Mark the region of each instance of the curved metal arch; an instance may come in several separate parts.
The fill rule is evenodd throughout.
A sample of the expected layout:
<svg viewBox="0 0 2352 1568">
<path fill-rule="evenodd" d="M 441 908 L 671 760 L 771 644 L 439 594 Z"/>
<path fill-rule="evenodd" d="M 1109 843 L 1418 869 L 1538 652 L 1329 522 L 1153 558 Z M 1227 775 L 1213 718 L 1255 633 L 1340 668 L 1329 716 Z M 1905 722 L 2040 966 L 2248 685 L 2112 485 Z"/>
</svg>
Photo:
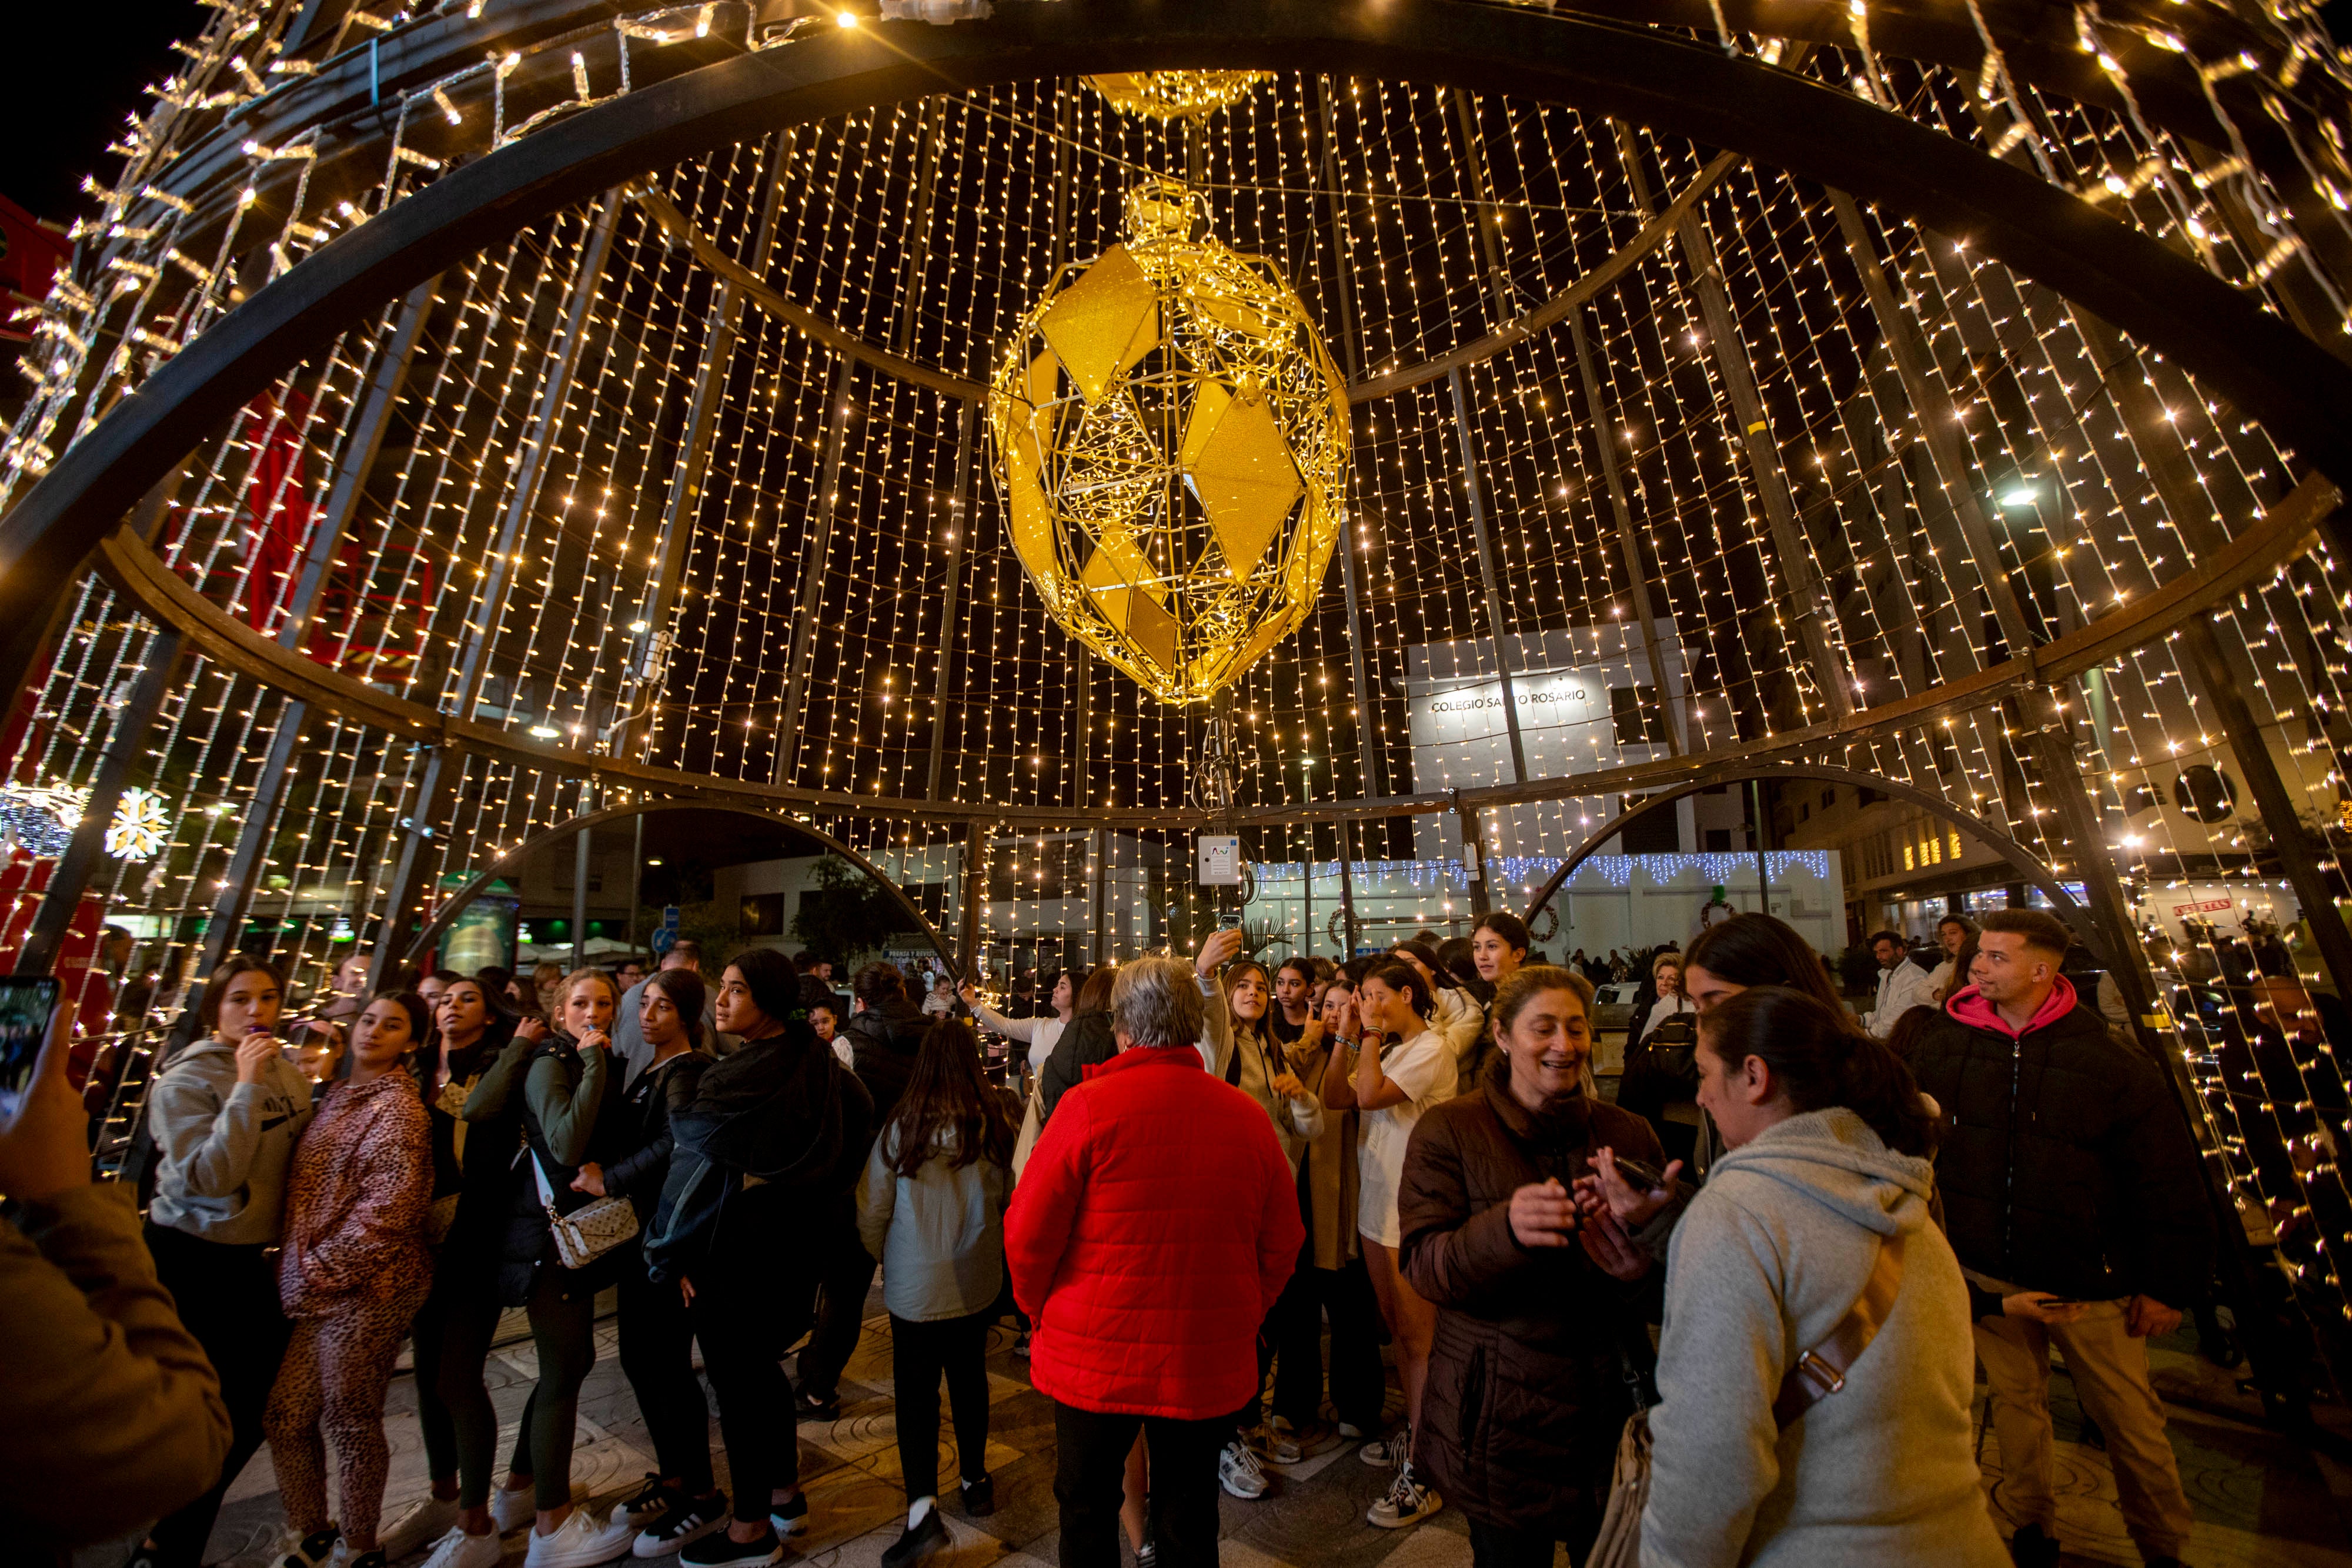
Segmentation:
<svg viewBox="0 0 2352 1568">
<path fill-rule="evenodd" d="M 692 800 L 653 800 L 610 808 L 569 820 L 535 834 L 488 868 L 480 872 L 444 903 L 410 942 L 403 956 L 404 962 L 414 964 L 431 953 L 457 915 L 494 882 L 519 870 L 527 857 L 583 830 L 592 831 L 607 823 L 665 811 L 682 810 L 719 811 L 778 824 L 821 842 L 827 852 L 843 857 L 886 889 L 952 971 L 958 966 L 947 942 L 901 889 L 860 853 L 815 826 L 784 814 L 731 803 Z"/>
<path fill-rule="evenodd" d="M 1735 762 L 1712 768 L 1704 776 L 1674 784 L 1650 795 L 1596 831 L 1550 876 L 1529 903 L 1523 917 L 1530 923 L 1588 858 L 1627 827 L 1705 789 L 1729 783 L 1791 779 L 1843 784 L 1872 789 L 1926 810 L 1995 852 L 2050 897 L 2054 910 L 2095 951 L 2126 952 L 2129 933 L 2101 933 L 2094 913 L 2069 895 L 2052 871 L 2017 840 L 1976 818 L 1958 811 L 1940 797 L 1882 777 L 1832 766 L 1801 762 L 1757 765 Z"/>
<path fill-rule="evenodd" d="M 1142 68 L 1312 68 L 1427 80 L 1564 101 L 1724 148 L 1896 208 L 1994 256 L 2178 361 L 2325 473 L 2352 482 L 2352 369 L 2200 267 L 2030 174 L 1844 92 L 1697 44 L 1569 15 L 1423 0 L 1337 7 L 1318 0 L 1197 0 L 1175 9 L 1150 0 L 1004 1 L 992 21 L 941 27 L 913 22 L 841 30 L 698 69 L 580 114 L 559 132 L 529 137 L 470 163 L 329 244 L 257 294 L 126 396 L 0 519 L 0 624 L 42 624 L 55 587 L 172 463 L 291 365 L 360 317 L 490 242 L 563 207 L 716 144 L 874 104 L 1012 80 Z M 37 640 L 11 639 L 0 691 L 22 688 Z"/>
</svg>

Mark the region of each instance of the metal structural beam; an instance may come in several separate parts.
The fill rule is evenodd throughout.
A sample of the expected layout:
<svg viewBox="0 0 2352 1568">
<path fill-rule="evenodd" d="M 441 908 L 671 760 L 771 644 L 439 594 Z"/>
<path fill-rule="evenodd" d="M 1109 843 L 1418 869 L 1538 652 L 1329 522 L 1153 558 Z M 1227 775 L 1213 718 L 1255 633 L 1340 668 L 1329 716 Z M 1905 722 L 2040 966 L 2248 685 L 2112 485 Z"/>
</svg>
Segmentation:
<svg viewBox="0 0 2352 1568">
<path fill-rule="evenodd" d="M 979 956 L 983 909 L 986 899 L 990 840 L 994 829 L 991 823 L 975 821 L 967 825 L 963 845 L 958 945 L 960 971 L 967 980 L 976 985 L 980 978 Z"/>
<path fill-rule="evenodd" d="M 58 857 L 34 919 L 19 952 L 15 973 L 19 976 L 48 975 L 104 849 L 104 841 L 133 775 L 139 769 L 165 695 L 176 684 L 183 644 L 181 632 L 166 626 L 152 632 L 142 653 L 139 674 L 115 721 L 97 768 L 83 811 L 64 852 Z"/>
<path fill-rule="evenodd" d="M 574 884 L 572 909 L 572 969 L 576 971 L 588 967 L 587 945 L 588 901 L 593 866 L 593 835 L 592 828 L 582 826 L 574 837 Z M 592 790 L 583 789 L 583 806 L 587 805 Z M 593 815 L 593 810 L 585 810 L 583 816 Z"/>
<path fill-rule="evenodd" d="M 1517 702 L 1508 638 L 1503 616 L 1503 604 L 1489 533 L 1482 472 L 1475 444 L 1464 372 L 1456 369 L 1448 378 L 1464 469 L 1464 489 L 1481 574 L 1486 614 L 1501 689 L 1513 784 L 1528 779 Z"/>
<path fill-rule="evenodd" d="M 329 571 L 352 523 L 415 361 L 415 351 L 440 281 L 437 277 L 412 291 L 368 379 L 276 639 L 279 647 L 299 654 L 310 632 Z M 310 719 L 310 705 L 298 695 L 284 701 L 210 915 L 196 972 L 200 987 L 239 942 L 280 810 L 302 729 Z"/>
<path fill-rule="evenodd" d="M 812 510 L 794 604 L 794 630 L 775 740 L 772 781 L 781 786 L 790 780 L 797 756 L 814 653 L 825 565 L 830 554 L 838 503 L 838 490 L 847 428 L 854 411 L 850 394 L 856 361 L 844 358 L 836 373 L 829 428 Z"/>
<path fill-rule="evenodd" d="M 1666 718 L 1666 740 L 1672 754 L 1678 757 L 1689 750 L 1682 671 L 1667 665 L 1633 514 L 1612 439 L 1612 423 L 1606 411 L 1582 313 L 1580 309 L 1570 317 L 1571 339 L 1586 402 L 1589 425 L 1592 433 L 1615 524 L 1615 531 L 1651 675 Z"/>
<path fill-rule="evenodd" d="M 700 506 L 731 366 L 740 340 L 746 294 L 741 285 L 722 277 L 712 291 L 686 422 L 658 526 L 657 564 L 644 619 L 646 626 L 632 653 L 640 684 L 637 710 L 625 719 L 612 753 L 642 760 L 647 756 L 657 724 L 652 715 L 667 663 L 663 652 L 671 638 L 670 622 Z M 747 275 L 763 276 L 772 255 L 782 197 L 782 168 L 796 139 L 789 129 L 770 138 L 763 176 L 766 186 Z"/>
<path fill-rule="evenodd" d="M 1744 451 L 1773 543 L 1780 574 L 1788 590 L 1788 601 L 1776 619 L 1795 624 L 1795 640 L 1834 719 L 1843 720 L 1853 710 L 1852 677 L 1831 639 L 1828 629 L 1836 623 L 1834 608 L 1821 580 L 1793 501 L 1770 421 L 1723 282 L 1721 268 L 1707 233 L 1694 208 L 1676 225 L 1676 237 L 1693 277 L 1710 350 L 1731 405 L 1739 449 Z M 1644 216 L 1655 214 L 1656 204 L 1632 128 L 1620 120 L 1615 126 L 1622 163 Z"/>
</svg>

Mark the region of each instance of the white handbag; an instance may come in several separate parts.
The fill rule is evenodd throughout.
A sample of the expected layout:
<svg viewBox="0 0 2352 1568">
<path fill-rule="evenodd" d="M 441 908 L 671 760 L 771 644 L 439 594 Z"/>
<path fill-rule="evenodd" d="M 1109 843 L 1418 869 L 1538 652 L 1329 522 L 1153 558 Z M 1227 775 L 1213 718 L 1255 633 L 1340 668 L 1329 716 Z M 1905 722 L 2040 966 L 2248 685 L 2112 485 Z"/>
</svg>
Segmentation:
<svg viewBox="0 0 2352 1568">
<path fill-rule="evenodd" d="M 543 1163 L 532 1150 L 531 1161 L 560 1260 L 567 1270 L 579 1270 L 636 1236 L 640 1227 L 634 1206 L 625 1197 L 615 1196 L 600 1198 L 568 1214 L 559 1212 Z"/>
<path fill-rule="evenodd" d="M 1042 1092 L 1040 1084 L 1033 1082 L 1012 1157 L 1011 1168 L 1016 1183 L 1028 1162 L 1040 1133 L 1042 1124 Z"/>
<path fill-rule="evenodd" d="M 1601 1530 L 1584 1568 L 1637 1568 L 1640 1558 L 1640 1527 L 1651 1480 L 1651 1448 L 1647 1410 L 1638 1411 L 1627 1419 L 1618 1448 L 1611 1489 Z"/>
</svg>

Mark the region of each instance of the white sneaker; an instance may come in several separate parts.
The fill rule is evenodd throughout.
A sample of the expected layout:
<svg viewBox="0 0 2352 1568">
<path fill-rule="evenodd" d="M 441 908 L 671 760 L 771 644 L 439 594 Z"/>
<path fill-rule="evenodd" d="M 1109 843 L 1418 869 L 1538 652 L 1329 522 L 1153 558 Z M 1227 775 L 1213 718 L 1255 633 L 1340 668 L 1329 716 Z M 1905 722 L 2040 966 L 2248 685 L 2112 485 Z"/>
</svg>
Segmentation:
<svg viewBox="0 0 2352 1568">
<path fill-rule="evenodd" d="M 575 1507 L 562 1525 L 549 1534 L 533 1533 L 530 1538 L 525 1568 L 590 1568 L 632 1553 L 636 1532 L 631 1529 L 625 1519 L 593 1521 L 584 1510 Z"/>
<path fill-rule="evenodd" d="M 1353 1440 L 1361 1439 L 1365 1435 L 1364 1429 L 1346 1421 L 1341 1421 L 1337 1424 L 1338 1434 L 1343 1440 Z"/>
<path fill-rule="evenodd" d="M 1365 1464 L 1377 1468 L 1396 1469 L 1407 1462 L 1411 1452 L 1412 1428 L 1407 1427 L 1392 1434 L 1366 1442 L 1359 1450 L 1359 1458 Z"/>
<path fill-rule="evenodd" d="M 1421 1521 L 1443 1508 L 1441 1495 L 1419 1480 L 1409 1461 L 1401 1467 L 1388 1492 L 1368 1511 L 1367 1522 L 1382 1529 L 1402 1529 Z"/>
<path fill-rule="evenodd" d="M 1284 1425 L 1265 1425 L 1245 1436 L 1245 1443 L 1263 1463 L 1285 1466 L 1300 1462 L 1304 1452 L 1301 1443 Z"/>
<path fill-rule="evenodd" d="M 493 1490 L 489 1503 L 490 1512 L 499 1533 L 507 1533 L 534 1523 L 537 1511 L 535 1487 L 528 1485 L 519 1490 L 499 1489 Z"/>
<path fill-rule="evenodd" d="M 503 1557 L 503 1548 L 496 1531 L 468 1536 L 460 1526 L 452 1529 L 439 1540 L 421 1568 L 496 1568 Z"/>
<path fill-rule="evenodd" d="M 1263 1497 L 1267 1489 L 1266 1478 L 1257 1458 L 1241 1439 L 1237 1437 L 1226 1443 L 1219 1457 L 1219 1479 L 1223 1490 L 1230 1495 L 1244 1500 L 1254 1500 Z"/>
<path fill-rule="evenodd" d="M 444 1500 L 428 1495 L 413 1505 L 378 1535 L 379 1546 L 388 1561 L 397 1561 L 435 1542 L 458 1525 L 462 1509 L 455 1499 Z"/>
</svg>

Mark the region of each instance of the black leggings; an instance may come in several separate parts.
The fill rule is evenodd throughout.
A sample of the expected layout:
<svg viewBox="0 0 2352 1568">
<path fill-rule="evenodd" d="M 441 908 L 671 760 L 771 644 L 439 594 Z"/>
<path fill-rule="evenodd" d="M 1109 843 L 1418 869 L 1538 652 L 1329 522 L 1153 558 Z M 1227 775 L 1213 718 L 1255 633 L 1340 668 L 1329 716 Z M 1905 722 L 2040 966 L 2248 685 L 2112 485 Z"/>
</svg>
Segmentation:
<svg viewBox="0 0 2352 1568">
<path fill-rule="evenodd" d="M 232 1426 L 231 1443 L 219 1477 L 208 1491 L 160 1521 L 152 1532 L 162 1568 L 198 1568 L 226 1490 L 264 1442 L 263 1414 L 292 1329 L 280 1308 L 275 1260 L 259 1245 L 232 1245 L 208 1241 L 150 1222 L 144 1235 L 161 1282 L 172 1293 L 183 1323 L 213 1363 Z"/>
<path fill-rule="evenodd" d="M 618 1354 L 648 1431 L 661 1478 L 679 1482 L 691 1496 L 703 1496 L 712 1490 L 708 1401 L 692 1365 L 693 1324 L 677 1281 L 651 1283 L 633 1245 L 619 1278 Z"/>
<path fill-rule="evenodd" d="M 1219 1560 L 1218 1454 L 1234 1432 L 1230 1419 L 1186 1420 L 1087 1411 L 1055 1403 L 1056 1468 L 1054 1490 L 1059 1508 L 1058 1568 L 1120 1568 L 1119 1523 L 1127 1462 L 1139 1428 L 1143 1432 L 1150 1461 L 1150 1519 L 1160 1568 L 1214 1568 Z"/>
<path fill-rule="evenodd" d="M 1329 1323 L 1329 1394 L 1337 1419 L 1369 1433 L 1380 1428 L 1386 1393 L 1385 1373 L 1381 1356 L 1379 1308 L 1360 1257 L 1334 1270 L 1314 1268 L 1311 1241 L 1276 1304 L 1267 1329 L 1277 1351 L 1273 1401 L 1275 1414 L 1301 1428 L 1319 1417 L 1324 1386 L 1322 1330 L 1327 1312 Z"/>
<path fill-rule="evenodd" d="M 446 1250 L 437 1261 L 434 1288 L 413 1327 L 415 1382 L 419 1420 L 430 1475 L 436 1483 L 455 1474 L 459 1479 L 458 1501 L 465 1508 L 479 1507 L 488 1502 L 496 1462 L 498 1419 L 483 1375 L 500 1310 L 488 1271 L 469 1265 Z"/>
<path fill-rule="evenodd" d="M 828 1397 L 837 1395 L 839 1379 L 861 1338 L 866 1301 L 878 1264 L 866 1250 L 852 1215 L 827 1228 L 829 1234 L 819 1245 L 821 1270 L 815 1321 L 811 1336 L 797 1358 L 798 1387 L 803 1395 Z"/>
<path fill-rule="evenodd" d="M 894 1389 L 898 1450 L 908 1502 L 938 1492 L 939 1385 L 944 1373 L 954 1422 L 961 1479 L 968 1485 L 987 1475 L 985 1449 L 989 1427 L 989 1390 L 984 1362 L 987 1333 L 996 1314 L 991 1310 L 967 1316 L 919 1322 L 892 1315 Z"/>
<path fill-rule="evenodd" d="M 539 1378 L 526 1405 L 514 1458 L 528 1460 L 527 1471 L 534 1480 L 537 1509 L 545 1512 L 567 1506 L 571 1500 L 571 1466 L 580 1390 L 594 1362 L 594 1292 L 581 1286 L 572 1273 L 552 1261 L 541 1264 L 526 1305 L 539 1365 Z M 513 1467 L 520 1474 L 527 1469 L 519 1463 Z"/>
<path fill-rule="evenodd" d="M 689 1311 L 692 1327 L 703 1348 L 706 1375 L 716 1396 L 730 1475 L 735 1520 L 745 1524 L 766 1521 L 773 1490 L 799 1485 L 796 1427 L 789 1404 L 792 1390 L 780 1364 L 783 1353 L 805 1325 L 811 1282 L 779 1261 L 782 1246 L 768 1246 L 762 1228 L 746 1227 L 762 1244 L 722 1246 L 690 1276 L 696 1293 Z"/>
</svg>

